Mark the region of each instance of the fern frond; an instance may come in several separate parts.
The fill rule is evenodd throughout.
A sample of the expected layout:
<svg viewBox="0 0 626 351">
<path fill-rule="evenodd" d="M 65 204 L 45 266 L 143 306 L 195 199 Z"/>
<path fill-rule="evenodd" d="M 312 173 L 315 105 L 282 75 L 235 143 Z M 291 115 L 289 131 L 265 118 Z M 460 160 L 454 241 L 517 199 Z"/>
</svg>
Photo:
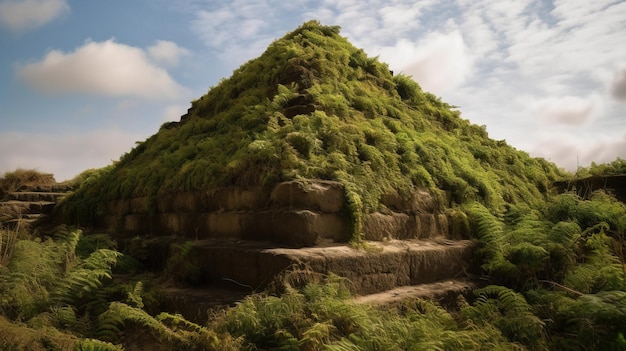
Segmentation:
<svg viewBox="0 0 626 351">
<path fill-rule="evenodd" d="M 83 231 L 79 230 L 69 231 L 64 228 L 61 229 L 58 229 L 54 235 L 55 241 L 57 242 L 60 249 L 58 253 L 59 257 L 58 256 L 59 263 L 61 263 L 64 269 L 68 270 L 76 260 L 76 248 L 80 240 Z"/>
<path fill-rule="evenodd" d="M 582 312 L 591 316 L 605 323 L 610 324 L 615 323 L 615 325 L 626 325 L 626 292 L 622 291 L 603 291 L 596 294 L 590 295 L 586 295 L 580 298 Z"/>
<path fill-rule="evenodd" d="M 125 323 L 125 317 L 121 315 L 117 310 L 109 309 L 98 316 L 98 326 L 95 334 L 98 339 L 108 341 L 113 341 L 117 340 L 120 332 L 124 327 Z"/>
<path fill-rule="evenodd" d="M 121 346 L 115 345 L 111 343 L 95 339 L 81 339 L 75 346 L 74 350 L 81 351 L 122 351 L 124 350 Z"/>
<path fill-rule="evenodd" d="M 314 324 L 302 333 L 302 337 L 299 341 L 300 348 L 304 350 L 316 350 L 320 349 L 330 341 L 333 333 L 334 333 L 336 329 L 331 320 L 323 322 Z"/>
<path fill-rule="evenodd" d="M 143 308 L 144 306 L 143 300 L 141 295 L 143 294 L 143 283 L 139 280 L 132 289 L 133 290 L 128 291 L 127 298 L 127 303 L 132 306 L 135 307 L 139 308 Z"/>
<path fill-rule="evenodd" d="M 87 269 L 102 270 L 110 270 L 116 264 L 118 260 L 123 254 L 117 251 L 108 249 L 98 249 L 92 253 L 83 261 L 82 266 Z"/>
<path fill-rule="evenodd" d="M 478 303 L 487 303 L 491 297 L 503 303 L 500 305 L 504 312 L 524 313 L 531 311 L 531 307 L 523 296 L 510 289 L 500 286 L 492 285 L 480 289 L 474 292 L 478 295 Z"/>
<path fill-rule="evenodd" d="M 119 302 L 112 302 L 109 307 L 109 310 L 102 315 L 100 321 L 101 328 L 97 329 L 99 334 L 103 334 L 108 337 L 120 330 L 120 326 L 123 326 L 126 321 L 131 321 L 139 325 L 146 327 L 151 330 L 156 337 L 165 342 L 172 342 L 181 345 L 187 345 L 189 340 L 182 336 L 178 333 L 171 329 L 156 318 L 151 316 L 146 312 L 138 308 L 132 307 L 126 304 Z"/>
<path fill-rule="evenodd" d="M 53 304 L 64 305 L 75 305 L 77 301 L 87 294 L 98 289 L 102 286 L 104 279 L 110 279 L 112 274 L 108 271 L 102 270 L 78 269 L 74 269 L 64 277 L 52 288 L 51 297 Z"/>
<path fill-rule="evenodd" d="M 72 269 L 59 280 L 56 283 L 51 289 L 51 295 L 53 303 L 58 304 L 62 304 L 73 305 L 82 297 L 101 288 L 105 280 L 111 279 L 112 266 L 117 262 L 117 259 L 121 254 L 115 251 L 106 249 L 99 249 L 93 253 L 78 266 Z"/>
<path fill-rule="evenodd" d="M 505 287 L 491 285 L 474 292 L 478 297 L 474 305 L 463 309 L 463 313 L 472 320 L 479 322 L 492 324 L 501 330 L 502 334 L 506 336 L 513 341 L 520 342 L 526 345 L 531 345 L 540 346 L 544 339 L 544 334 L 545 323 L 533 314 L 531 307 L 522 295 L 512 290 Z"/>
<path fill-rule="evenodd" d="M 496 217 L 484 206 L 478 203 L 472 203 L 466 207 L 469 218 L 475 228 L 475 230 L 477 237 L 491 247 L 494 252 L 502 252 L 501 242 L 503 237 L 503 230 L 504 226 L 502 222 Z"/>
<path fill-rule="evenodd" d="M 5 350 L 33 351 L 56 350 L 72 350 L 77 341 L 75 336 L 62 333 L 54 328 L 50 327 L 38 330 L 19 323 L 15 323 L 11 322 L 4 317 L 0 315 L 0 349 Z"/>
</svg>

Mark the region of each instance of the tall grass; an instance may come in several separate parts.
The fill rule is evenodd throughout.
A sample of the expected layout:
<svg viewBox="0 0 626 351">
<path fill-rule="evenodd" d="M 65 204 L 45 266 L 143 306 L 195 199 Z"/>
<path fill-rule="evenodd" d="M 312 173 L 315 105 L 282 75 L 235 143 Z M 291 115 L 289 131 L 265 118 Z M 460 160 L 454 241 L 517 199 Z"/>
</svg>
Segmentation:
<svg viewBox="0 0 626 351">
<path fill-rule="evenodd" d="M 20 228 L 20 222 L 19 222 L 14 230 L 9 230 L 0 228 L 0 267 L 6 267 L 10 261 L 17 241 L 18 235 Z"/>
</svg>

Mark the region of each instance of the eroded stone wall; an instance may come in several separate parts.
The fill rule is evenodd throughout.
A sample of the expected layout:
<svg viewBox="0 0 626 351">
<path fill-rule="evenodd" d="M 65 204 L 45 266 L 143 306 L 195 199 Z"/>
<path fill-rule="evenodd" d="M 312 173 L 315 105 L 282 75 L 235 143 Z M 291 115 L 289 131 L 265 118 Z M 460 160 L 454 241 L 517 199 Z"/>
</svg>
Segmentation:
<svg viewBox="0 0 626 351">
<path fill-rule="evenodd" d="M 345 198 L 342 184 L 334 181 L 310 180 L 282 182 L 270 189 L 261 187 L 243 188 L 236 187 L 215 189 L 208 191 L 192 191 L 169 194 L 154 198 L 144 197 L 112 201 L 106 204 L 106 213 L 99 218 L 98 226 L 117 232 L 139 235 L 178 235 L 190 238 L 236 238 L 244 240 L 268 241 L 295 247 L 312 246 L 326 242 L 348 242 L 351 237 L 350 224 L 344 209 Z M 365 214 L 363 221 L 364 238 L 371 240 L 428 238 L 448 235 L 447 216 L 436 211 L 437 207 L 431 195 L 423 190 L 417 190 L 410 196 L 391 195 L 383 197 L 383 203 L 387 209 L 383 212 Z"/>
</svg>

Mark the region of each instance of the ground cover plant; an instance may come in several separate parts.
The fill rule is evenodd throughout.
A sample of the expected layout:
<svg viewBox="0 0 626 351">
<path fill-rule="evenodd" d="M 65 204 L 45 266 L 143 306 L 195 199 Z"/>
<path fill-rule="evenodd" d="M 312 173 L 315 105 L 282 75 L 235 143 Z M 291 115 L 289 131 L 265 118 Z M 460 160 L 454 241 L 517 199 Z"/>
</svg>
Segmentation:
<svg viewBox="0 0 626 351">
<path fill-rule="evenodd" d="M 114 243 L 102 235 L 83 236 L 79 230 L 61 227 L 48 239 L 22 237 L 2 245 L 14 245 L 0 267 L 0 325 L 0 348 L 17 350 L 75 349 L 116 350 L 146 348 L 157 350 L 253 350 L 270 349 L 293 350 L 492 350 L 618 350 L 626 348 L 626 275 L 624 271 L 624 235 L 626 227 L 626 205 L 599 191 L 587 200 L 570 193 L 553 196 L 541 208 L 511 207 L 501 216 L 493 215 L 482 203 L 472 202 L 463 208 L 480 243 L 484 277 L 487 285 L 458 300 L 457 309 L 448 311 L 431 302 L 411 299 L 397 309 L 379 308 L 353 302 L 344 279 L 332 275 L 299 288 L 284 279 L 280 288 L 250 295 L 232 307 L 212 314 L 206 324 L 194 323 L 179 315 L 163 312 L 149 312 L 144 303 L 147 292 L 140 279 L 121 286 L 111 284 L 122 255 L 113 249 Z"/>
</svg>

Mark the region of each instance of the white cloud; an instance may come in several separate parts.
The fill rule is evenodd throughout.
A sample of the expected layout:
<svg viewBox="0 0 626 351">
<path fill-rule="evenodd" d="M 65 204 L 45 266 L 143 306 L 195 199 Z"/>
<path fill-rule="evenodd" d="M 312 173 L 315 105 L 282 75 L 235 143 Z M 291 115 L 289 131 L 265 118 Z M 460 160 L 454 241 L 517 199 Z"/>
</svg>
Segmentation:
<svg viewBox="0 0 626 351">
<path fill-rule="evenodd" d="M 582 98 L 574 96 L 567 96 L 558 98 L 547 98 L 537 101 L 534 110 L 540 120 L 555 124 L 559 124 L 575 126 L 583 125 L 587 123 L 598 114 L 600 107 L 600 99 L 595 96 L 587 98 Z"/>
<path fill-rule="evenodd" d="M 275 3 L 272 8 L 266 1 L 234 1 L 221 3 L 216 8 L 213 3 L 208 5 L 194 8 L 194 18 L 191 23 L 192 30 L 196 33 L 206 46 L 216 51 L 224 60 L 229 61 L 237 60 L 241 63 L 261 53 L 277 35 L 282 34 L 282 30 L 278 29 L 284 19 L 274 14 L 285 6 L 280 3 Z"/>
<path fill-rule="evenodd" d="M 0 134 L 0 157 L 1 173 L 19 168 L 36 169 L 42 172 L 53 173 L 57 182 L 70 179 L 87 169 L 103 167 L 117 160 L 126 152 L 130 151 L 137 141 L 146 138 L 117 129 L 108 129 L 89 132 L 60 134 L 4 132 Z"/>
<path fill-rule="evenodd" d="M 161 122 L 169 122 L 173 121 L 178 122 L 184 114 L 186 114 L 188 109 L 191 108 L 189 104 L 184 105 L 182 104 L 178 104 L 176 105 L 172 105 L 166 106 L 162 113 L 160 118 Z"/>
<path fill-rule="evenodd" d="M 150 98 L 178 98 L 183 92 L 183 88 L 177 84 L 163 68 L 154 65 L 149 62 L 146 54 L 142 49 L 118 43 L 111 39 L 103 42 L 88 42 L 83 46 L 70 53 L 65 53 L 55 50 L 48 53 L 41 61 L 22 65 L 18 67 L 18 76 L 29 85 L 35 88 L 48 93 L 89 93 L 97 95 Z"/>
<path fill-rule="evenodd" d="M 155 43 L 156 44 L 146 49 L 149 55 L 155 62 L 163 64 L 169 66 L 177 66 L 180 60 L 183 56 L 187 56 L 191 53 L 187 49 L 180 47 L 174 42 L 162 40 L 159 40 Z"/>
<path fill-rule="evenodd" d="M 611 85 L 610 91 L 612 98 L 619 101 L 626 102 L 626 65 L 622 65 L 615 73 Z"/>
<path fill-rule="evenodd" d="M 43 26 L 58 17 L 70 11 L 70 8 L 66 0 L 5 0 L 0 3 L 0 24 L 9 29 L 16 31 L 24 31 L 38 28 Z"/>
<path fill-rule="evenodd" d="M 432 33 L 419 42 L 413 42 L 406 40 L 399 41 L 393 46 L 380 49 L 382 60 L 389 63 L 392 68 L 405 74 L 410 75 L 421 85 L 424 90 L 440 94 L 456 87 L 463 83 L 471 75 L 473 60 L 466 47 L 460 32 L 455 31 L 448 34 Z"/>
<path fill-rule="evenodd" d="M 592 162 L 599 164 L 614 161 L 617 157 L 624 158 L 626 155 L 626 133 L 612 136 L 606 135 L 599 135 L 595 133 L 587 133 L 576 136 L 557 131 L 543 132 L 538 137 L 535 147 L 529 152 L 533 156 L 542 157 L 570 171 L 575 171 L 578 166 L 588 166 Z"/>
<path fill-rule="evenodd" d="M 271 41 L 282 36 L 304 21 L 315 19 L 326 25 L 338 25 L 342 27 L 342 35 L 347 37 L 357 46 L 368 50 L 392 43 L 400 38 L 404 38 L 410 32 L 421 26 L 419 17 L 426 8 L 435 4 L 437 0 L 424 0 L 417 2 L 410 0 L 396 0 L 387 2 L 383 5 L 377 1 L 327 0 L 321 1 L 245 1 L 193 3 L 189 8 L 194 13 L 194 18 L 191 22 L 191 28 L 209 48 L 217 51 L 221 57 L 227 60 L 237 59 L 241 62 L 261 53 Z"/>
</svg>

